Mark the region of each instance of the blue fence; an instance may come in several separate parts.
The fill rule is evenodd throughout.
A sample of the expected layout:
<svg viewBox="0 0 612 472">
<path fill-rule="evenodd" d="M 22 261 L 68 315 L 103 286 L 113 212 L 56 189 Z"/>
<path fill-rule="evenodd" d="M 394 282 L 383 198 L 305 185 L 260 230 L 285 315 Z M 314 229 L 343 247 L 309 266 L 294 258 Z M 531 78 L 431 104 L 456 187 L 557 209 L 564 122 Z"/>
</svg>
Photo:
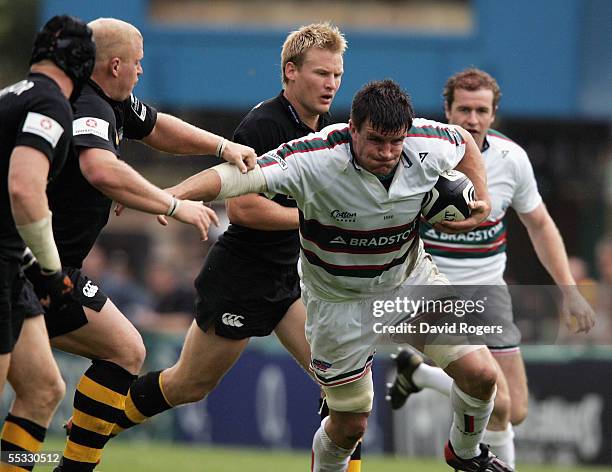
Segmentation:
<svg viewBox="0 0 612 472">
<path fill-rule="evenodd" d="M 504 116 L 560 117 L 565 118 L 612 118 L 612 47 L 612 29 L 608 26 L 612 13 L 612 2 L 605 0 L 517 0 L 510 2 L 483 0 L 474 0 L 471 4 L 474 10 L 475 30 L 464 36 L 443 36 L 345 30 L 350 45 L 345 58 L 345 76 L 335 107 L 347 109 L 355 91 L 369 80 L 390 77 L 399 81 L 413 95 L 417 109 L 422 114 L 440 113 L 441 105 L 440 91 L 447 76 L 471 64 L 483 68 L 497 76 L 504 92 L 503 106 Z M 155 25 L 148 20 L 148 0 L 89 2 L 74 0 L 42 0 L 41 19 L 60 12 L 68 12 L 89 20 L 102 16 L 113 16 L 127 20 L 140 27 L 145 37 L 145 75 L 136 92 L 146 100 L 163 105 L 188 108 L 229 108 L 244 110 L 279 91 L 279 51 L 287 31 L 275 30 L 199 27 L 186 28 Z"/>
</svg>

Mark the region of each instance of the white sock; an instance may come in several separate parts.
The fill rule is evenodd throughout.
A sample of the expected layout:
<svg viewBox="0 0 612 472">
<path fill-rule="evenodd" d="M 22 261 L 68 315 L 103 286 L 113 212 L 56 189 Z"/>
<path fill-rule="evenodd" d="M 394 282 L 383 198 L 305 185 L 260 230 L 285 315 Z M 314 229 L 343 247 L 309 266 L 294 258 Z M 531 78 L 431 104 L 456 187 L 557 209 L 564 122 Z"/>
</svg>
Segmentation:
<svg viewBox="0 0 612 472">
<path fill-rule="evenodd" d="M 329 417 L 326 417 L 321 423 L 320 427 L 316 432 L 314 436 L 312 449 L 313 453 L 313 463 L 312 472 L 344 472 L 348 465 L 352 453 L 354 449 L 347 449 L 339 447 L 330 439 L 325 430 L 324 426 Z"/>
<path fill-rule="evenodd" d="M 487 429 L 485 432 L 483 442 L 489 445 L 491 452 L 505 462 L 514 469 L 515 467 L 515 458 L 514 432 L 511 424 L 509 423 L 506 429 L 502 431 L 491 431 Z"/>
<path fill-rule="evenodd" d="M 413 373 L 412 376 L 412 380 L 415 385 L 420 388 L 431 388 L 447 396 L 450 396 L 453 379 L 449 376 L 440 368 L 430 366 L 422 362 Z"/>
<path fill-rule="evenodd" d="M 464 392 L 453 382 L 451 390 L 451 402 L 454 413 L 450 434 L 450 441 L 454 451 L 460 458 L 469 459 L 478 456 L 480 453 L 479 445 L 482 441 L 485 428 L 488 422 L 493 409 L 495 393 L 491 399 L 485 401 L 471 396 Z"/>
</svg>

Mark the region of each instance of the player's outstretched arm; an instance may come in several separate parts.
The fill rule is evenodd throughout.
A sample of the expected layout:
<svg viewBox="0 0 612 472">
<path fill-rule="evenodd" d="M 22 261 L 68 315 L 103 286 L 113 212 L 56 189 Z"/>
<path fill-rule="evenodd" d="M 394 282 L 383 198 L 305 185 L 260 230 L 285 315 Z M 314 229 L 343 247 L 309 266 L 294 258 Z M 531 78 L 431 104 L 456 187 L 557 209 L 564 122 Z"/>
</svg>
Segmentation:
<svg viewBox="0 0 612 472">
<path fill-rule="evenodd" d="M 216 155 L 237 166 L 242 173 L 254 168 L 257 157 L 255 152 L 252 148 L 227 140 L 222 137 L 192 125 L 174 116 L 162 113 L 158 113 L 155 126 L 151 133 L 143 139 L 146 144 L 158 150 L 174 154 L 181 154 L 188 155 L 201 154 Z"/>
<path fill-rule="evenodd" d="M 166 190 L 179 198 L 184 198 L 207 201 L 222 200 L 250 193 L 262 193 L 268 190 L 265 178 L 259 166 L 257 166 L 250 172 L 243 174 L 234 166 L 224 163 L 201 172 L 190 177 L 178 184 Z"/>
<path fill-rule="evenodd" d="M 575 280 L 571 274 L 567 255 L 563 240 L 557 227 L 543 203 L 540 203 L 536 209 L 528 213 L 519 214 L 519 218 L 526 228 L 539 260 L 559 287 L 563 295 L 563 315 L 568 328 L 580 332 L 588 332 L 594 325 L 595 314 L 590 306 L 577 289 Z M 576 320 L 574 328 L 572 318 Z"/>
<path fill-rule="evenodd" d="M 487 185 L 486 172 L 483 159 L 478 147 L 470 133 L 457 125 L 456 130 L 460 133 L 466 142 L 466 149 L 464 157 L 457 165 L 455 169 L 465 174 L 472 182 L 474 186 L 476 196 L 476 200 L 470 203 L 471 213 L 469 218 L 459 222 L 449 222 L 439 223 L 434 226 L 438 229 L 445 232 L 456 233 L 469 231 L 480 225 L 488 216 L 491 210 L 491 204 Z"/>
<path fill-rule="evenodd" d="M 161 214 L 173 217 L 182 222 L 196 226 L 201 235 L 202 239 L 207 239 L 207 232 L 211 223 L 218 225 L 218 218 L 212 209 L 206 207 L 200 202 L 180 201 L 165 191 L 157 187 L 148 181 L 126 163 L 120 160 L 111 152 L 97 148 L 88 148 L 80 150 L 79 161 L 81 172 L 88 182 L 108 197 L 127 207 L 153 214 Z"/>
</svg>

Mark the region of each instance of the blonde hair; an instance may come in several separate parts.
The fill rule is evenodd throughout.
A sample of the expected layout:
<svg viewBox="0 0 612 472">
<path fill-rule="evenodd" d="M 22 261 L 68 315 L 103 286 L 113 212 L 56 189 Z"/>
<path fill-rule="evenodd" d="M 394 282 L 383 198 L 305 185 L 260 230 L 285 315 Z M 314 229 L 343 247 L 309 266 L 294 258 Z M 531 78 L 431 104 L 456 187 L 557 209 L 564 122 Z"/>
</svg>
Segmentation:
<svg viewBox="0 0 612 472">
<path fill-rule="evenodd" d="M 124 60 L 129 53 L 128 50 L 133 45 L 136 40 L 143 40 L 142 35 L 136 27 L 124 21 L 112 18 L 99 18 L 87 24 L 92 29 L 96 44 L 96 62 L 104 62 L 114 57 L 119 57 Z"/>
<path fill-rule="evenodd" d="M 284 42 L 281 53 L 281 77 L 284 87 L 287 83 L 287 79 L 285 75 L 285 67 L 288 62 L 294 63 L 299 69 L 304 62 L 307 51 L 312 48 L 317 48 L 329 50 L 335 53 L 343 54 L 347 47 L 347 42 L 338 27 L 328 22 L 305 25 L 299 29 L 290 33 Z"/>
</svg>

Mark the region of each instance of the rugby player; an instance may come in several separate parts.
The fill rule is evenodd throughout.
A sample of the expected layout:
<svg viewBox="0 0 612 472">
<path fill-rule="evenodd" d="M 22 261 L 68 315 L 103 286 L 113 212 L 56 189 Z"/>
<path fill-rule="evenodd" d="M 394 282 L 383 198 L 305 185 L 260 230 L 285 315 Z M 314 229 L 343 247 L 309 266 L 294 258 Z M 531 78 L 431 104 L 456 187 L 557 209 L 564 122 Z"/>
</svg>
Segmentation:
<svg viewBox="0 0 612 472">
<path fill-rule="evenodd" d="M 65 386 L 51 352 L 41 306 L 31 284 L 25 279 L 20 267 L 26 244 L 30 247 L 27 251 L 29 261 L 33 252 L 40 262 L 35 273 L 48 297 L 45 302 L 60 307 L 73 287 L 63 271 L 51 227 L 51 217 L 45 192 L 48 180 L 56 178 L 66 159 L 72 135 L 72 110 L 69 99 L 75 100 L 92 71 L 95 59 L 95 46 L 90 29 L 79 19 L 64 15 L 51 18 L 36 35 L 30 61 L 30 72 L 25 79 L 0 91 L 0 154 L 2 158 L 2 191 L 0 199 L 0 284 L 0 394 L 7 378 L 15 391 L 15 397 L 3 426 L 1 443 L 4 463 L 0 465 L 0 470 L 32 470 L 31 454 L 40 449 L 53 414 L 64 394 Z"/>
<path fill-rule="evenodd" d="M 498 368 L 497 393 L 494 409 L 487 427 L 484 440 L 495 454 L 514 468 L 515 460 L 514 435 L 512 425 L 520 424 L 527 416 L 528 400 L 527 378 L 520 348 L 520 332 L 513 322 L 511 301 L 507 292 L 499 289 L 505 287 L 503 276 L 506 265 L 506 229 L 505 216 L 508 208 L 513 208 L 526 228 L 539 259 L 558 286 L 563 296 L 562 304 L 566 320 L 575 319 L 577 332 L 587 332 L 594 326 L 594 313 L 577 289 L 575 281 L 571 274 L 567 255 L 562 238 L 539 193 L 531 164 L 525 151 L 511 139 L 492 129 L 502 92 L 495 79 L 483 70 L 470 68 L 449 77 L 444 90 L 445 112 L 448 123 L 464 127 L 472 135 L 484 158 L 492 207 L 489 218 L 465 237 L 452 239 L 426 224 L 420 229 L 426 252 L 431 254 L 440 271 L 455 285 L 481 285 L 498 286 L 486 293 L 500 298 L 488 319 L 494 325 L 497 319 L 506 329 L 504 335 L 487 339 L 488 345 Z M 398 368 L 397 375 L 388 392 L 393 409 L 401 408 L 410 394 L 425 388 L 433 388 L 447 395 L 451 394 L 452 380 L 443 370 L 424 364 L 418 354 L 408 350 L 398 353 L 396 360 Z"/>
<path fill-rule="evenodd" d="M 411 295 L 414 286 L 449 285 L 425 252 L 418 234 L 418 220 L 423 197 L 433 186 L 442 172 L 456 167 L 473 181 L 479 200 L 471 203 L 472 213 L 465 221 L 440 224 L 445 231 L 458 232 L 472 229 L 484 221 L 490 211 L 484 166 L 480 153 L 471 135 L 461 128 L 421 119 L 414 119 L 411 101 L 395 82 L 388 80 L 366 84 L 353 98 L 350 123 L 329 126 L 319 132 L 283 145 L 260 158 L 258 168 L 244 176 L 223 165 L 193 176 L 170 190 L 183 198 L 223 199 L 251 192 L 281 193 L 295 198 L 300 218 L 302 297 L 307 310 L 306 333 L 311 349 L 311 369 L 326 394 L 330 412 L 313 438 L 313 471 L 345 471 L 351 454 L 365 431 L 373 400 L 373 387 L 370 369 L 375 347 L 384 338 L 368 328 L 362 316 L 363 308 L 374 299 L 391 295 L 401 288 Z M 448 463 L 457 469 L 472 471 L 483 470 L 512 471 L 491 453 L 481 440 L 493 406 L 497 370 L 485 346 L 420 344 L 416 346 L 432 357 L 454 380 L 451 400 L 454 416 L 450 440 L 446 446 Z M 156 376 L 145 380 L 138 396 L 147 396 L 149 407 L 165 402 L 169 405 L 182 396 L 180 379 Z M 366 248 L 349 244 L 353 238 L 388 236 L 409 231 L 409 236 L 385 245 Z M 199 369 L 197 338 L 192 331 L 186 341 L 179 362 Z M 337 213 L 350 212 L 351 218 L 339 218 Z"/>
</svg>

